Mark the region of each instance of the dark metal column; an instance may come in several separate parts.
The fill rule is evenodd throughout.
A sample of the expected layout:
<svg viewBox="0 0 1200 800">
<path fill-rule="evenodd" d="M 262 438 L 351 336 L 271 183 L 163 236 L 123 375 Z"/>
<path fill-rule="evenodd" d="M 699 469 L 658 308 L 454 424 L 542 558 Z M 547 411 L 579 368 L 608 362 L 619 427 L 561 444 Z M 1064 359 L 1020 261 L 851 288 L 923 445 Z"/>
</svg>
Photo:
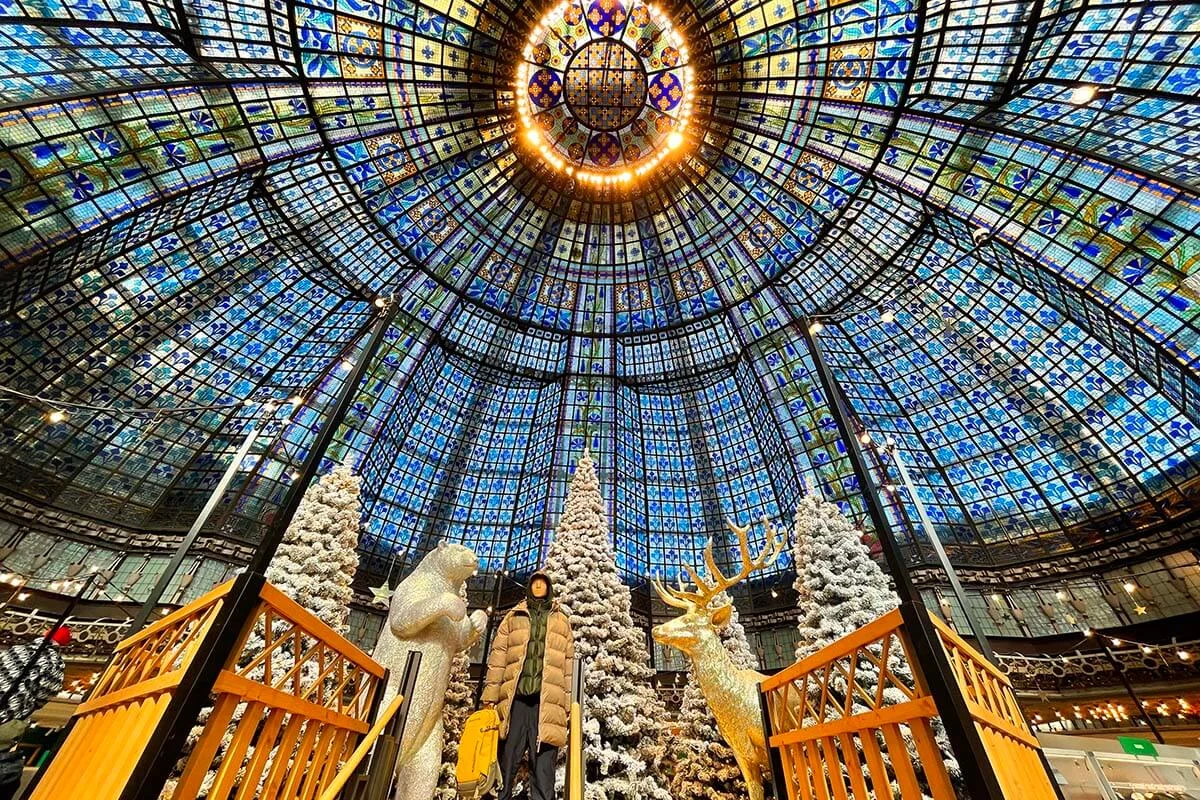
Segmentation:
<svg viewBox="0 0 1200 800">
<path fill-rule="evenodd" d="M 917 510 L 921 524 L 934 550 L 940 566 L 947 576 L 953 593 L 960 605 L 967 624 L 979 649 L 986 659 L 995 665 L 996 659 L 981 622 L 968 603 L 967 597 L 956 572 L 947 555 L 940 539 L 937 535 L 923 503 L 918 496 L 915 487 L 897 446 L 892 446 L 887 451 L 896 466 L 906 490 Z"/>
<path fill-rule="evenodd" d="M 974 800 L 1004 800 L 1004 795 L 979 732 L 971 716 L 946 653 L 911 577 L 872 479 L 858 438 L 850 423 L 848 404 L 832 372 L 826 363 L 808 319 L 801 319 L 802 332 L 815 365 L 827 404 L 836 423 L 862 492 L 865 503 L 877 533 L 900 601 L 899 609 L 918 669 L 933 698 L 960 766 L 967 789 Z"/>
<path fill-rule="evenodd" d="M 352 404 L 358 389 L 399 309 L 394 301 L 379 316 L 372 328 L 362 352 L 348 375 L 303 464 L 244 573 L 239 576 L 213 624 L 209 647 L 193 661 L 134 770 L 139 779 L 126 788 L 121 800 L 156 800 L 202 708 L 209 700 L 209 692 L 230 654 L 239 641 L 244 627 L 259 605 L 259 592 L 265 581 L 264 574 L 321 463 L 324 454 Z"/>
<path fill-rule="evenodd" d="M 297 478 L 292 483 L 268 530 L 259 544 L 247 568 L 248 572 L 264 572 L 274 555 L 309 485 L 319 469 L 323 457 L 350 408 L 361 383 L 399 309 L 398 303 L 394 299 L 380 315 L 371 331 L 362 353 L 347 376 L 331 413 L 322 423 L 322 427 L 311 447 Z"/>
</svg>

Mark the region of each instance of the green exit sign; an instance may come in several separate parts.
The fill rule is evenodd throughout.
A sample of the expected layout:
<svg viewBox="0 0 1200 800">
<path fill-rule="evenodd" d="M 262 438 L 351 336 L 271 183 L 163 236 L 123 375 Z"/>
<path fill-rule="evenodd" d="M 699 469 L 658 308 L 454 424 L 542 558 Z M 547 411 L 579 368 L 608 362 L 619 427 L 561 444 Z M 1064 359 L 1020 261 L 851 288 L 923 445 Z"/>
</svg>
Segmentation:
<svg viewBox="0 0 1200 800">
<path fill-rule="evenodd" d="M 1139 738 L 1126 736 L 1119 736 L 1118 740 L 1124 752 L 1128 754 L 1143 756 L 1158 756 L 1157 750 L 1154 744 L 1147 740 Z"/>
</svg>

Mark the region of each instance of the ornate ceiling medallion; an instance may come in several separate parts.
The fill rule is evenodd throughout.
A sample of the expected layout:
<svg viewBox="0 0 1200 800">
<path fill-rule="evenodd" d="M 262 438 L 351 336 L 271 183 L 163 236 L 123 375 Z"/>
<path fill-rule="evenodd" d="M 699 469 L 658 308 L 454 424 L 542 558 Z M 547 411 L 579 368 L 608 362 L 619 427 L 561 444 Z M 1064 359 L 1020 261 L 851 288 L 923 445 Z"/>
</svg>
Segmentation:
<svg viewBox="0 0 1200 800">
<path fill-rule="evenodd" d="M 650 173 L 666 159 L 683 153 L 692 111 L 694 78 L 684 38 L 660 10 L 639 0 L 568 0 L 552 8 L 530 32 L 515 77 L 520 140 L 553 169 L 582 182 L 598 185 L 630 184 Z"/>
</svg>

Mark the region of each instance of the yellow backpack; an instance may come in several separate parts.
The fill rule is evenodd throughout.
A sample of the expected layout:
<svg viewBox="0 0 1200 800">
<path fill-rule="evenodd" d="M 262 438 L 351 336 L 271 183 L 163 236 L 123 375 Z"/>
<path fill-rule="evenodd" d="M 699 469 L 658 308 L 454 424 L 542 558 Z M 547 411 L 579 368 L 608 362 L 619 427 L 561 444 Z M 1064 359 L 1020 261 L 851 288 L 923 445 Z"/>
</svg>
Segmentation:
<svg viewBox="0 0 1200 800">
<path fill-rule="evenodd" d="M 477 800 L 499 787 L 501 780 L 498 762 L 498 752 L 500 721 L 498 712 L 493 708 L 484 708 L 472 714 L 465 722 L 459 746 L 455 775 L 459 797 L 465 800 Z"/>
</svg>

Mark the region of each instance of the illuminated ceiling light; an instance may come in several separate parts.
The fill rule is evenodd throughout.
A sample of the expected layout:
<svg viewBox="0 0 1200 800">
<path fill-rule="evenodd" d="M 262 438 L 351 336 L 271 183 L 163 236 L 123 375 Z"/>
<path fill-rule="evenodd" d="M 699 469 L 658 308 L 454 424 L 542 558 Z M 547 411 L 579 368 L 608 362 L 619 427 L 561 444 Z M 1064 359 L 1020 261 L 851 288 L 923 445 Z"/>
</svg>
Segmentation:
<svg viewBox="0 0 1200 800">
<path fill-rule="evenodd" d="M 59 409 L 50 409 L 44 413 L 43 417 L 48 424 L 59 424 L 65 421 L 69 415 L 65 410 Z"/>
<path fill-rule="evenodd" d="M 354 362 L 348 359 L 345 359 L 340 362 L 339 367 L 344 371 L 349 371 L 354 367 Z"/>
<path fill-rule="evenodd" d="M 865 445 L 868 444 L 872 441 L 870 433 L 867 431 L 863 431 L 859 436 L 860 442 Z"/>
<path fill-rule="evenodd" d="M 1137 588 L 1136 584 L 1131 581 L 1126 581 L 1123 585 L 1124 590 L 1129 594 L 1133 594 Z"/>
<path fill-rule="evenodd" d="M 1067 598 L 1067 594 L 1064 590 L 1059 590 L 1055 592 L 1056 598 L 1061 601 L 1065 601 Z"/>
<path fill-rule="evenodd" d="M 1150 654 L 1154 651 L 1150 646 L 1142 645 L 1141 649 L 1144 654 Z"/>
<path fill-rule="evenodd" d="M 382 296 L 378 296 L 374 299 L 373 303 L 376 308 L 381 309 L 385 308 L 388 303 L 388 299 Z"/>
<path fill-rule="evenodd" d="M 1095 635 L 1095 631 L 1090 628 L 1086 628 L 1082 631 L 1086 637 L 1092 637 Z"/>
<path fill-rule="evenodd" d="M 670 158 L 677 159 L 686 149 L 686 130 L 692 115 L 695 75 L 688 63 L 689 50 L 682 34 L 662 11 L 643 0 L 626 0 L 621 16 L 598 12 L 581 17 L 577 3 L 558 3 L 531 28 L 513 70 L 516 119 L 514 142 L 555 171 L 576 179 L 581 185 L 606 190 L 629 187 Z M 560 34 L 565 28 L 573 31 L 568 43 Z"/>
<path fill-rule="evenodd" d="M 881 315 L 881 321 L 885 323 L 891 323 L 895 321 L 895 312 L 889 309 L 883 311 Z"/>
<path fill-rule="evenodd" d="M 303 404 L 304 398 L 298 394 L 291 397 L 288 402 L 294 407 L 298 407 Z"/>
<path fill-rule="evenodd" d="M 822 323 L 818 321 L 815 321 L 810 324 L 808 329 L 810 333 L 815 334 L 820 332 L 824 327 Z"/>
<path fill-rule="evenodd" d="M 1096 86 L 1088 84 L 1084 84 L 1075 87 L 1071 90 L 1070 97 L 1070 103 L 1077 105 L 1084 105 L 1091 102 L 1098 95 L 1098 90 Z"/>
<path fill-rule="evenodd" d="M 1181 660 L 1185 661 L 1189 661 L 1192 657 L 1190 652 L 1186 650 L 1182 650 L 1177 651 L 1177 655 Z"/>
<path fill-rule="evenodd" d="M 1117 647 L 1121 646 L 1123 643 L 1121 639 L 1117 638 L 1113 638 L 1109 641 L 1111 641 L 1112 646 Z"/>
</svg>

